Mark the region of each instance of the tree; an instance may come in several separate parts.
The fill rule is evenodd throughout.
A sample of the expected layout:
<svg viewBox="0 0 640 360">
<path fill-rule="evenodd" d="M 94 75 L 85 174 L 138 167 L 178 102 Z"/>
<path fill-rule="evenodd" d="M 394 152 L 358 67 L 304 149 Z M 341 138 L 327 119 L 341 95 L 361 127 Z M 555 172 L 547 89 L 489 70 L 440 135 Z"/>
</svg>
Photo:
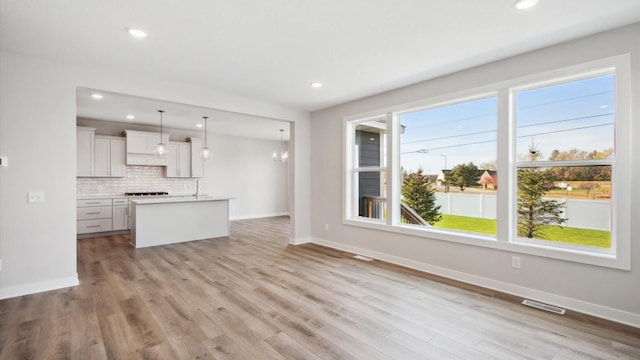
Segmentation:
<svg viewBox="0 0 640 360">
<path fill-rule="evenodd" d="M 468 187 L 473 185 L 477 185 L 479 180 L 480 176 L 477 166 L 470 162 L 467 164 L 461 164 L 456 166 L 449 172 L 445 175 L 445 179 L 448 184 L 459 187 L 461 191 Z"/>
<path fill-rule="evenodd" d="M 495 160 L 487 162 L 486 162 L 479 165 L 479 169 L 486 170 L 497 170 L 497 161 Z"/>
<path fill-rule="evenodd" d="M 555 181 L 611 181 L 611 166 L 597 166 L 575 167 L 556 167 L 552 168 Z M 574 148 L 566 151 L 553 150 L 548 160 L 575 160 L 598 159 L 605 159 L 613 156 L 613 149 L 610 148 L 599 151 L 594 150 L 590 152 L 583 150 L 579 150 Z"/>
<path fill-rule="evenodd" d="M 544 170 L 537 168 L 526 168 L 518 170 L 517 187 L 518 187 L 517 210 L 517 228 L 518 236 L 522 237 L 542 239 L 546 239 L 545 229 L 551 226 L 561 226 L 567 219 L 561 217 L 564 208 L 564 204 L 555 200 L 543 199 L 543 197 L 551 188 L 554 175 L 551 170 Z M 532 161 L 538 158 L 540 154 L 533 146 L 530 150 L 530 158 Z"/>
<path fill-rule="evenodd" d="M 440 207 L 435 204 L 436 200 L 434 186 L 424 174 L 422 169 L 418 169 L 416 172 L 410 173 L 404 177 L 403 184 L 401 191 L 405 204 L 413 209 L 421 217 L 431 225 L 435 224 L 443 218 L 440 212 Z"/>
</svg>

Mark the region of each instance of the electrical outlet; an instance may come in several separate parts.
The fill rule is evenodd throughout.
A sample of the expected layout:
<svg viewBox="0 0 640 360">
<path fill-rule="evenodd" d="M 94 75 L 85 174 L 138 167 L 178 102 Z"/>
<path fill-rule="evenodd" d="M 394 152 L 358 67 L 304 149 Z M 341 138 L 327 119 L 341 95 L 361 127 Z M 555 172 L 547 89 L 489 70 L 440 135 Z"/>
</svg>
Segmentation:
<svg viewBox="0 0 640 360">
<path fill-rule="evenodd" d="M 28 192 L 28 202 L 31 203 L 39 203 L 44 202 L 44 192 Z"/>
<path fill-rule="evenodd" d="M 519 269 L 521 268 L 521 258 L 518 256 L 512 256 L 512 268 Z"/>
<path fill-rule="evenodd" d="M 324 230 L 328 232 L 329 230 L 329 224 L 327 223 L 325 224 L 324 225 Z"/>
</svg>

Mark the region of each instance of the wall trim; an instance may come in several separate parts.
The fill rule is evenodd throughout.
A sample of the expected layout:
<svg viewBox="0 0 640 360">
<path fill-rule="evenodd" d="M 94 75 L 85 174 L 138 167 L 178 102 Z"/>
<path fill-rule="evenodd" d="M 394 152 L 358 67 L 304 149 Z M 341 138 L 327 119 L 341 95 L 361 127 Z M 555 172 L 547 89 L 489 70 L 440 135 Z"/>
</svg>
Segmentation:
<svg viewBox="0 0 640 360">
<path fill-rule="evenodd" d="M 244 215 L 230 216 L 230 220 L 232 221 L 237 220 L 254 219 L 259 218 L 274 217 L 281 216 L 290 216 L 289 212 L 273 212 L 275 213 L 270 213 L 254 214 Z"/>
<path fill-rule="evenodd" d="M 5 288 L 0 288 L 0 300 L 32 294 L 65 288 L 79 285 L 79 281 L 77 273 L 73 276 L 40 282 L 37 282 Z"/>
<path fill-rule="evenodd" d="M 298 238 L 289 238 L 289 244 L 294 245 L 300 245 L 308 243 L 314 242 L 312 237 L 302 237 Z"/>
<path fill-rule="evenodd" d="M 316 237 L 312 237 L 310 242 L 323 246 L 352 253 L 364 255 L 378 260 L 436 275 L 481 287 L 502 292 L 520 297 L 526 298 L 561 307 L 585 314 L 638 328 L 640 328 L 640 314 L 636 314 L 579 300 L 504 282 L 425 263 L 409 259 L 328 240 Z"/>
</svg>

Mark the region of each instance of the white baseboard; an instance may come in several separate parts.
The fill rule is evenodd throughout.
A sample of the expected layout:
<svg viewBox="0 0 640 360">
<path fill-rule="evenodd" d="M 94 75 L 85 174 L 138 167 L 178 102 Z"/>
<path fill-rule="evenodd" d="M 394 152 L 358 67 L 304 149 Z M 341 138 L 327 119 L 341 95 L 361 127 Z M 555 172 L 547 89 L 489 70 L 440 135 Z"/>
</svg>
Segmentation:
<svg viewBox="0 0 640 360">
<path fill-rule="evenodd" d="M 640 314 L 631 313 L 625 311 L 554 294 L 483 277 L 417 261 L 349 245 L 320 238 L 312 237 L 311 242 L 320 245 L 369 257 L 413 269 L 482 287 L 541 302 L 557 306 L 585 314 L 640 328 Z"/>
<path fill-rule="evenodd" d="M 258 214 L 242 215 L 230 216 L 230 221 L 237 220 L 253 219 L 260 218 L 272 217 L 281 216 L 289 216 L 289 212 L 276 212 L 274 213 L 266 213 Z"/>
<path fill-rule="evenodd" d="M 298 238 L 289 238 L 289 244 L 294 245 L 300 245 L 312 242 L 312 238 L 310 237 L 302 237 Z"/>
<path fill-rule="evenodd" d="M 70 277 L 57 279 L 41 282 L 32 283 L 10 287 L 4 288 L 0 288 L 0 300 L 43 292 L 53 290 L 80 285 L 79 284 L 79 280 L 76 272 L 76 275 Z"/>
</svg>

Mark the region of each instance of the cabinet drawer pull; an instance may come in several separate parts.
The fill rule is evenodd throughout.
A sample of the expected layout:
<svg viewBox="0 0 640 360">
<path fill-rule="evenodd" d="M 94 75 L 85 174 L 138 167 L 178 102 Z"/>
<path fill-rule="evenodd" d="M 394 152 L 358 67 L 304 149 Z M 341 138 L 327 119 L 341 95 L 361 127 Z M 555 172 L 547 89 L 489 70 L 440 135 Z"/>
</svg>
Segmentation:
<svg viewBox="0 0 640 360">
<path fill-rule="evenodd" d="M 86 215 L 95 215 L 100 214 L 100 212 L 87 212 Z"/>
<path fill-rule="evenodd" d="M 84 204 L 88 205 L 95 204 L 100 204 L 100 202 L 88 202 Z"/>
<path fill-rule="evenodd" d="M 97 228 L 102 226 L 100 225 L 92 225 L 88 226 L 85 227 L 89 228 Z"/>
</svg>

